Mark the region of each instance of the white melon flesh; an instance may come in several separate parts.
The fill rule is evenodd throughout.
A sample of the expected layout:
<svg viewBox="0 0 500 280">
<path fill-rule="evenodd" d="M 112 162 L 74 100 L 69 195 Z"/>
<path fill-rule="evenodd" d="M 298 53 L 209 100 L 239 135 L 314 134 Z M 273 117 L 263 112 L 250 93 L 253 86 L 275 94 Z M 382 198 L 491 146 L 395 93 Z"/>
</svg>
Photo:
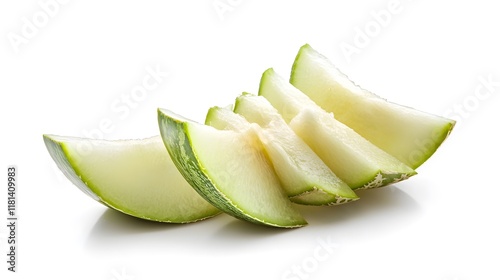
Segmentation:
<svg viewBox="0 0 500 280">
<path fill-rule="evenodd" d="M 415 174 L 415 171 L 385 152 L 362 137 L 350 128 L 335 119 L 333 115 L 324 111 L 304 94 L 275 73 L 271 68 L 263 74 L 260 86 L 259 94 L 265 97 L 280 113 L 293 129 L 312 149 L 338 177 L 349 185 L 352 189 L 373 188 L 384 186 L 399 180 L 405 179 Z"/>
<path fill-rule="evenodd" d="M 379 187 L 408 178 L 416 173 L 410 168 L 374 145 L 343 124 L 333 119 L 331 114 L 322 111 L 314 110 L 307 108 L 297 115 L 290 123 L 291 128 L 302 138 L 341 179 L 354 189 L 373 188 Z"/>
<path fill-rule="evenodd" d="M 111 141 L 49 135 L 44 135 L 44 141 L 51 156 L 68 179 L 84 192 L 96 200 L 118 211 L 137 217 L 150 220 L 175 223 L 183 223 L 192 222 L 210 217 L 221 212 L 202 198 L 188 183 L 181 175 L 172 161 L 164 145 L 160 136 L 138 140 L 121 140 Z"/>
<path fill-rule="evenodd" d="M 184 176 L 201 195 L 219 209 L 237 218 L 264 225 L 289 228 L 304 226 L 306 222 L 294 207 L 281 187 L 280 183 L 260 144 L 256 131 L 253 125 L 244 131 L 220 130 L 188 120 L 168 110 L 159 109 L 159 122 L 161 134 L 165 144 L 174 162 Z"/>
<path fill-rule="evenodd" d="M 264 97 L 246 94 L 237 98 L 235 105 L 234 111 L 247 119 L 248 121 L 259 124 L 262 128 L 261 138 L 274 166 L 277 173 L 283 184 L 292 190 L 300 190 L 300 192 L 291 192 L 292 195 L 291 200 L 297 203 L 318 205 L 327 204 L 339 204 L 357 200 L 357 196 L 346 183 L 339 179 L 305 142 L 295 134 L 278 112 Z"/>
<path fill-rule="evenodd" d="M 256 113 L 260 115 L 255 119 L 274 119 L 274 121 L 254 123 L 258 125 L 258 135 L 280 181 L 284 190 L 293 202 L 310 205 L 329 205 L 345 203 L 357 199 L 357 195 L 329 169 L 313 151 L 291 130 L 278 113 L 264 98 L 250 95 L 246 95 L 238 98 L 236 102 L 235 110 L 240 113 L 244 110 L 248 114 Z M 206 123 L 216 128 L 240 131 L 247 129 L 251 124 L 243 117 L 226 108 L 212 107 L 207 115 Z M 256 104 L 251 101 L 255 97 L 266 102 L 267 106 L 253 108 Z M 273 109 L 275 114 L 269 114 L 266 110 Z M 318 191 L 318 195 L 314 196 L 309 193 Z"/>
<path fill-rule="evenodd" d="M 304 45 L 300 50 L 294 62 L 290 82 L 325 110 L 335 114 L 335 118 L 353 129 L 359 134 L 385 151 L 414 169 L 418 167 L 431 156 L 450 133 L 455 124 L 453 120 L 422 112 L 405 106 L 389 102 L 355 84 L 342 73 L 325 57 L 308 45 Z"/>
</svg>

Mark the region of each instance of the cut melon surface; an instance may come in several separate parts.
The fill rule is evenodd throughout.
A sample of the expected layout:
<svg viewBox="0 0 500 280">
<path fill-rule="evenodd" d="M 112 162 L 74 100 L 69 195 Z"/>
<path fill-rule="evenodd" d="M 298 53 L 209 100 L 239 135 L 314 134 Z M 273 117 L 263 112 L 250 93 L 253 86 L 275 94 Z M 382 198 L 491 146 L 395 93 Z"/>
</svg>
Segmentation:
<svg viewBox="0 0 500 280">
<path fill-rule="evenodd" d="M 332 205 L 344 203 L 358 199 L 357 195 L 351 190 L 349 186 L 335 175 L 316 154 L 287 124 L 276 109 L 263 97 L 249 94 L 244 94 L 236 99 L 234 111 L 244 117 L 250 122 L 258 124 L 261 128 L 261 139 L 279 177 L 285 187 L 288 191 L 292 201 L 297 203 L 315 205 Z"/>
<path fill-rule="evenodd" d="M 344 203 L 358 199 L 357 195 L 343 182 L 331 172 L 327 166 L 314 153 L 286 124 L 276 111 L 276 113 L 279 118 L 276 124 L 272 124 L 256 127 L 259 138 L 274 169 L 280 181 L 283 188 L 292 202 L 309 205 L 331 205 Z M 220 129 L 228 129 L 238 131 L 246 130 L 252 125 L 243 117 L 226 108 L 212 107 L 207 115 L 206 124 L 213 126 Z M 238 98 L 236 104 L 235 109 L 245 107 L 247 102 Z M 318 192 L 318 195 L 313 196 L 310 192 Z M 266 114 L 263 110 L 258 112 Z M 282 120 L 284 126 L 280 125 Z M 275 109 L 268 103 L 273 110 Z"/>
<path fill-rule="evenodd" d="M 243 117 L 239 115 L 234 113 L 232 108 L 226 107 L 221 107 L 215 106 L 210 108 L 209 107 L 205 120 L 205 125 L 213 127 L 220 130 L 244 131 L 250 128 L 251 124 Z"/>
<path fill-rule="evenodd" d="M 271 68 L 263 73 L 259 91 L 259 95 L 264 96 L 278 111 L 289 124 L 293 130 L 323 161 L 341 180 L 345 182 L 353 189 L 364 189 L 381 187 L 410 177 L 416 173 L 414 170 L 379 148 L 362 137 L 349 127 L 336 120 L 333 114 L 326 112 L 304 94 L 278 75 Z"/>
<path fill-rule="evenodd" d="M 290 79 L 290 83 L 303 92 L 326 111 L 334 113 L 336 119 L 350 127 L 369 141 L 407 165 L 414 169 L 426 161 L 437 149 L 450 133 L 455 124 L 453 120 L 419 111 L 412 108 L 389 102 L 355 84 L 336 68 L 328 59 L 306 44 L 299 51 L 294 62 Z"/>
<path fill-rule="evenodd" d="M 332 115 L 328 113 L 307 108 L 300 113 L 290 122 L 290 126 L 321 158 L 341 179 L 354 189 L 367 189 L 380 187 L 406 179 L 416 174 L 415 171 L 358 135 L 351 129 L 337 121 L 332 121 Z"/>
<path fill-rule="evenodd" d="M 158 118 L 161 134 L 166 147 L 179 170 L 195 189 L 208 201 L 221 210 L 237 218 L 255 223 L 278 227 L 290 228 L 303 226 L 307 223 L 289 200 L 264 152 L 254 126 L 250 126 L 247 130 L 241 131 L 221 130 L 191 121 L 165 109 L 158 109 Z"/>
<path fill-rule="evenodd" d="M 49 135 L 44 135 L 44 142 L 51 156 L 66 177 L 81 190 L 96 200 L 109 207 L 129 215 L 149 220 L 174 223 L 184 223 L 193 222 L 217 215 L 220 211 L 202 198 L 188 183 L 182 176 L 173 163 L 164 145 L 160 136 L 137 140 L 117 140 L 113 141 Z"/>
</svg>

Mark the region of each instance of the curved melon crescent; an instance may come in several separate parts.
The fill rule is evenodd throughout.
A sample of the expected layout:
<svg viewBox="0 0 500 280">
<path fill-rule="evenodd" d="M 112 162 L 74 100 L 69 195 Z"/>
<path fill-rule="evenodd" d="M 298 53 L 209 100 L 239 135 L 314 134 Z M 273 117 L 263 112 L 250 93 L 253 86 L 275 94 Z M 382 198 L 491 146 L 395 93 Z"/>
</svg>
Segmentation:
<svg viewBox="0 0 500 280">
<path fill-rule="evenodd" d="M 259 224 L 278 227 L 290 228 L 303 226 L 307 224 L 300 214 L 293 206 L 281 186 L 259 143 L 257 134 L 252 127 L 245 131 L 240 132 L 225 130 L 219 130 L 212 127 L 190 121 L 167 110 L 158 109 L 158 117 L 161 134 L 165 144 L 174 162 L 184 176 L 201 195 L 219 209 L 237 218 Z"/>
<path fill-rule="evenodd" d="M 112 141 L 48 135 L 44 135 L 44 142 L 51 156 L 65 176 L 82 191 L 94 199 L 111 208 L 132 216 L 149 220 L 173 223 L 184 223 L 193 222 L 211 217 L 220 213 L 218 209 L 214 207 L 197 194 L 195 190 L 186 182 L 173 163 L 159 136 L 138 140 L 120 140 Z"/>
</svg>

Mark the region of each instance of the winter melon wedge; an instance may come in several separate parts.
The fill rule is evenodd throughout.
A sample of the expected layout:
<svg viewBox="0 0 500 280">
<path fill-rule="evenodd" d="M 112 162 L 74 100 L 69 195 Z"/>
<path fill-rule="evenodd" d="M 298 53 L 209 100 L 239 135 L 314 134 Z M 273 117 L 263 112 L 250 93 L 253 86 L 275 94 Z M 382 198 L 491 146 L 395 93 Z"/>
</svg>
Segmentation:
<svg viewBox="0 0 500 280">
<path fill-rule="evenodd" d="M 137 140 L 116 140 L 112 141 L 50 135 L 44 135 L 44 141 L 49 152 L 55 162 L 68 179 L 80 189 L 94 199 L 111 208 L 129 215 L 149 220 L 174 223 L 186 223 L 200 220 L 217 215 L 220 211 L 202 198 L 188 183 L 181 175 L 172 161 L 164 145 L 160 136 Z"/>
<path fill-rule="evenodd" d="M 174 162 L 188 182 L 208 201 L 221 210 L 237 218 L 259 224 L 277 227 L 291 228 L 305 226 L 306 222 L 290 201 L 282 188 L 276 175 L 264 152 L 254 126 L 250 126 L 247 130 L 239 131 L 221 130 L 191 121 L 164 109 L 158 109 L 158 118 L 161 134 L 166 147 Z"/>
<path fill-rule="evenodd" d="M 450 133 L 455 124 L 453 120 L 422 112 L 405 106 L 389 102 L 355 84 L 342 73 L 325 57 L 308 45 L 304 45 L 300 50 L 293 65 L 290 82 L 328 112 L 333 112 L 336 119 L 350 127 L 362 136 L 380 148 L 414 169 L 426 161 L 436 150 Z"/>
</svg>

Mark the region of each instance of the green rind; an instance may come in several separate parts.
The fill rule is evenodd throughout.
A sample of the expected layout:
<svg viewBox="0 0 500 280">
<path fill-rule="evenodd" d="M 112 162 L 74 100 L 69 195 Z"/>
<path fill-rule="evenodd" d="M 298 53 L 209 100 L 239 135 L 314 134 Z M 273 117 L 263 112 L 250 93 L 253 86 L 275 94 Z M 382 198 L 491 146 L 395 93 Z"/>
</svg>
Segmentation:
<svg viewBox="0 0 500 280">
<path fill-rule="evenodd" d="M 360 198 L 348 198 L 330 194 L 323 191 L 323 190 L 316 189 L 309 192 L 298 195 L 290 198 L 291 201 L 298 204 L 313 206 L 326 206 L 339 205 L 344 204 L 350 202 L 356 201 Z"/>
<path fill-rule="evenodd" d="M 294 75 L 296 72 L 299 65 L 301 59 L 304 54 L 305 53 L 309 51 L 316 51 L 308 44 L 304 44 L 299 50 L 296 56 L 292 65 L 290 77 L 289 82 L 293 85 L 295 84 L 296 80 L 295 81 L 296 76 Z"/>
<path fill-rule="evenodd" d="M 221 119 L 220 114 L 220 110 L 228 110 L 232 112 L 229 108 L 225 108 L 214 106 L 209 109 L 206 116 L 205 123 L 207 125 L 215 128 L 221 130 L 228 130 L 239 131 L 242 129 L 247 129 L 251 124 L 244 119 L 240 121 L 236 119 L 228 120 Z"/>
<path fill-rule="evenodd" d="M 354 187 L 352 188 L 356 190 L 371 189 L 383 187 L 405 180 L 417 174 L 416 172 L 410 173 L 386 173 L 382 171 L 379 171 L 374 177 L 374 179 L 361 186 Z"/>
<path fill-rule="evenodd" d="M 284 120 L 288 123 L 297 115 L 298 115 L 303 108 L 313 106 L 318 106 L 314 102 L 307 97 L 299 101 L 302 103 L 299 103 L 294 100 L 289 101 L 296 104 L 291 104 L 287 103 L 281 104 L 282 108 L 277 108 L 277 102 L 271 100 L 272 96 L 267 95 L 264 89 L 267 84 L 269 79 L 273 79 L 274 76 L 277 75 L 273 68 L 269 68 L 263 72 L 259 85 L 258 95 L 266 98 L 280 113 Z"/>
<path fill-rule="evenodd" d="M 95 191 L 90 188 L 75 171 L 74 165 L 70 162 L 69 157 L 64 148 L 64 143 L 59 142 L 54 140 L 48 135 L 43 135 L 43 139 L 47 149 L 50 155 L 58 167 L 67 178 L 77 187 L 83 192 L 95 200 L 106 205 L 107 205 L 95 192 Z"/>
<path fill-rule="evenodd" d="M 354 125 L 356 122 L 363 121 L 372 122 L 370 117 L 362 115 L 366 110 L 360 111 L 356 120 L 352 120 L 348 117 L 344 118 L 341 114 L 336 114 L 336 118 L 340 121 L 350 126 L 361 135 L 385 151 L 412 168 L 416 169 L 432 156 L 454 128 L 456 121 L 427 113 L 402 105 L 387 101 L 370 92 L 366 91 L 367 98 L 378 99 L 383 100 L 386 104 L 387 108 L 405 108 L 410 110 L 414 113 L 419 114 L 423 117 L 436 118 L 442 119 L 442 123 L 440 127 L 436 127 L 421 139 L 412 139 L 415 146 L 404 154 L 400 154 L 392 150 L 390 143 L 383 141 L 378 141 L 377 134 L 367 133 Z M 310 54 L 323 58 L 325 63 L 327 63 L 334 67 L 327 58 L 312 48 L 309 44 L 305 44 L 300 49 L 294 61 L 291 72 L 290 79 L 290 83 L 301 89 L 299 85 L 296 77 L 300 67 L 302 58 Z M 391 123 L 377 124 L 370 125 L 379 128 L 383 128 L 383 125 L 389 125 Z M 317 104 L 327 111 L 333 112 L 320 102 Z M 383 132 L 386 134 L 394 134 L 394 139 L 397 139 L 396 131 Z M 398 121 L 397 116 L 390 120 Z M 305 94 L 309 95 L 307 91 L 304 91 Z"/>
<path fill-rule="evenodd" d="M 225 196 L 216 188 L 207 175 L 203 168 L 199 163 L 189 140 L 189 134 L 186 122 L 175 119 L 168 114 L 167 115 L 160 108 L 158 111 L 158 120 L 160 129 L 160 133 L 167 149 L 174 163 L 178 168 L 182 175 L 199 194 L 213 205 L 223 211 L 227 213 L 242 219 L 247 219 L 243 212 L 230 203 L 230 199 L 224 199 Z"/>
<path fill-rule="evenodd" d="M 422 143 L 428 143 L 430 140 L 431 146 L 423 144 L 427 147 L 425 151 L 421 148 L 413 151 L 409 153 L 407 160 L 409 166 L 415 166 L 411 168 L 416 169 L 429 159 L 437 150 L 440 146 L 447 138 L 451 133 L 456 123 L 457 122 L 453 120 L 449 120 L 451 121 L 441 128 L 434 129 L 433 134 L 425 139 L 414 139 Z"/>
<path fill-rule="evenodd" d="M 114 203 L 103 197 L 96 186 L 88 180 L 80 175 L 78 165 L 69 152 L 64 142 L 58 141 L 54 139 L 49 135 L 43 135 L 44 142 L 50 155 L 58 167 L 69 180 L 83 192 L 95 200 L 110 208 L 120 212 L 134 217 L 157 222 L 172 223 L 191 223 L 207 219 L 220 214 L 219 210 L 215 208 L 213 210 L 201 213 L 190 219 L 163 218 L 161 219 L 141 214 L 140 211 L 129 209 L 128 207 Z"/>
<path fill-rule="evenodd" d="M 192 148 L 189 135 L 189 124 L 186 120 L 182 120 L 173 113 L 167 110 L 162 109 L 158 109 L 158 119 L 161 135 L 174 163 L 184 177 L 198 193 L 213 205 L 222 211 L 237 218 L 254 223 L 276 227 L 291 228 L 301 227 L 307 224 L 305 220 L 291 224 L 277 224 L 250 216 L 241 209 L 220 191 L 211 180 L 206 169 L 201 164 Z"/>
</svg>

